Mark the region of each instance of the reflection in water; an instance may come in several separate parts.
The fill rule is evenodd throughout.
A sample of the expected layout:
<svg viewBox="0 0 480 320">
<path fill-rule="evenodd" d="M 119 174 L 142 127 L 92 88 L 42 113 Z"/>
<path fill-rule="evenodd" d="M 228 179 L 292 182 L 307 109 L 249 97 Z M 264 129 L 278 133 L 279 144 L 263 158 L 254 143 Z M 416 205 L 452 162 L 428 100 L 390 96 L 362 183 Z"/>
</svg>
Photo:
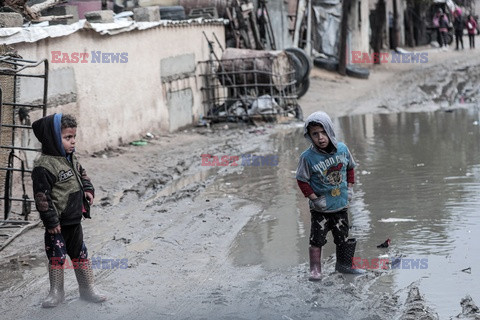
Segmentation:
<svg viewBox="0 0 480 320">
<path fill-rule="evenodd" d="M 480 223 L 480 144 L 479 109 L 458 109 L 452 112 L 418 113 L 407 113 L 386 115 L 347 117 L 339 119 L 338 124 L 359 163 L 357 190 L 362 189 L 362 199 L 370 212 L 364 212 L 355 203 L 352 207 L 354 230 L 361 243 L 360 256 L 373 257 L 380 254 L 373 244 L 379 244 L 388 237 L 392 239 L 393 249 L 410 258 L 428 258 L 428 270 L 394 270 L 396 289 L 403 288 L 414 281 L 420 280 L 421 289 L 430 303 L 438 312 L 441 319 L 458 314 L 461 310 L 459 300 L 469 293 L 475 301 L 480 301 L 480 282 L 478 276 L 460 271 L 466 268 L 480 265 L 480 258 L 474 252 L 474 245 L 480 241 L 480 235 L 474 233 Z M 371 224 L 358 226 L 357 219 L 367 213 L 371 218 Z M 392 218 L 413 220 L 388 223 L 382 222 Z"/>
<path fill-rule="evenodd" d="M 270 268 L 289 267 L 305 261 L 304 252 L 308 246 L 309 226 L 309 219 L 306 202 L 301 215 L 297 202 L 298 196 L 296 183 L 293 178 L 299 155 L 307 145 L 298 146 L 297 130 L 289 130 L 272 137 L 274 149 L 272 153 L 279 156 L 280 160 L 278 166 L 244 167 L 241 173 L 218 178 L 214 184 L 205 192 L 219 195 L 234 194 L 239 197 L 262 203 L 265 209 L 260 216 L 254 218 L 242 231 L 232 248 L 232 255 L 235 263 L 241 265 L 250 265 L 261 264 L 266 267 Z"/>
<path fill-rule="evenodd" d="M 357 161 L 355 195 L 350 212 L 352 228 L 351 235 L 359 239 L 357 256 L 364 258 L 375 258 L 388 251 L 375 247 L 388 238 L 392 239 L 392 246 L 388 252 L 396 252 L 408 258 L 428 259 L 428 269 L 403 269 L 390 271 L 390 276 L 380 278 L 377 290 L 392 292 L 405 287 L 414 281 L 420 281 L 420 289 L 430 305 L 436 309 L 442 319 L 461 312 L 459 302 L 467 293 L 480 304 L 480 277 L 474 272 L 480 264 L 477 245 L 480 241 L 480 235 L 476 231 L 480 224 L 480 133 L 478 107 L 445 112 L 350 116 L 334 120 L 341 140 L 346 142 Z M 233 192 L 242 197 L 263 203 L 266 210 L 245 227 L 231 251 L 236 264 L 260 264 L 267 268 L 279 268 L 293 266 L 307 261 L 307 254 L 310 219 L 306 201 L 296 185 L 294 176 L 299 154 L 308 146 L 302 135 L 302 128 L 274 135 L 272 143 L 280 157 L 279 167 L 244 168 L 242 174 L 223 177 L 208 192 Z M 330 238 L 324 257 L 334 252 L 334 245 Z M 472 274 L 460 271 L 472 266 Z"/>
</svg>

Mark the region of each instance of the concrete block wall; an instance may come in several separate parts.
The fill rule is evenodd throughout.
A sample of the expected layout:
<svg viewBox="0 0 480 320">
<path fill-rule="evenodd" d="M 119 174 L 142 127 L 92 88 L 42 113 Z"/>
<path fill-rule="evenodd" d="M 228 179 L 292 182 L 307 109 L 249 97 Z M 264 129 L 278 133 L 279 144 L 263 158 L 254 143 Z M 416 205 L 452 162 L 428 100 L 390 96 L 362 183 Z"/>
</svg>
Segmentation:
<svg viewBox="0 0 480 320">
<path fill-rule="evenodd" d="M 59 112 L 71 113 L 77 116 L 80 123 L 78 133 L 78 151 L 93 152 L 137 139 L 148 131 L 158 131 L 171 132 L 197 121 L 203 112 L 201 85 L 198 62 L 209 60 L 209 48 L 202 31 L 212 40 L 214 32 L 218 39 L 224 39 L 224 25 L 219 23 L 207 24 L 169 25 L 140 31 L 125 32 L 112 36 L 99 34 L 91 30 L 82 30 L 65 37 L 43 39 L 34 43 L 20 43 L 12 45 L 25 59 L 40 60 L 45 58 L 50 61 L 48 113 Z M 36 101 L 41 98 L 41 92 L 33 81 L 23 80 L 20 86 L 20 100 L 26 102 Z M 39 117 L 39 114 L 31 114 L 32 121 Z M 217 56 L 222 55 L 216 45 Z M 95 57 L 98 53 L 102 58 Z"/>
<path fill-rule="evenodd" d="M 171 131 L 187 125 L 194 121 L 194 117 L 193 110 L 194 106 L 192 86 L 194 86 L 194 82 L 196 67 L 195 54 L 189 53 L 162 59 L 160 63 L 161 77 L 162 85 L 163 89 L 166 93 L 166 101 L 169 112 L 169 125 Z"/>
</svg>

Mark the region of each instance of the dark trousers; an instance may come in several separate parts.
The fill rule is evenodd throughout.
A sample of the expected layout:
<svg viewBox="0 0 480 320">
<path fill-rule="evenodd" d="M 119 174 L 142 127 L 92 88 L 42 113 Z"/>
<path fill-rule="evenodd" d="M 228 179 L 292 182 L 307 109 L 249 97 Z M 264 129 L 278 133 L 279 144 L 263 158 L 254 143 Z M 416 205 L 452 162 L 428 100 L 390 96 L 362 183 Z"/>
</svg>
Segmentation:
<svg viewBox="0 0 480 320">
<path fill-rule="evenodd" d="M 310 244 L 311 246 L 320 247 L 324 246 L 327 242 L 327 233 L 331 231 L 336 245 L 344 243 L 348 239 L 349 228 L 348 213 L 346 208 L 338 212 L 328 213 L 316 212 L 311 209 L 311 223 Z"/>
<path fill-rule="evenodd" d="M 457 31 L 455 32 L 456 44 L 456 48 L 458 51 L 459 47 L 459 43 L 461 44 L 461 48 L 464 49 L 463 38 L 463 31 Z"/>
<path fill-rule="evenodd" d="M 475 48 L 475 36 L 476 35 L 472 34 L 467 35 L 469 36 L 469 44 L 471 49 L 474 48 Z"/>
<path fill-rule="evenodd" d="M 77 225 L 61 226 L 61 233 L 57 234 L 51 234 L 46 231 L 45 234 L 45 250 L 50 263 L 59 264 L 64 265 L 67 253 L 70 259 L 84 259 L 88 258 L 88 254 L 87 249 L 83 241 L 83 232 L 81 224 L 75 224 Z"/>
<path fill-rule="evenodd" d="M 448 44 L 448 33 L 446 32 L 439 32 L 440 36 L 439 37 L 439 43 L 440 47 L 445 46 L 449 45 Z"/>
</svg>

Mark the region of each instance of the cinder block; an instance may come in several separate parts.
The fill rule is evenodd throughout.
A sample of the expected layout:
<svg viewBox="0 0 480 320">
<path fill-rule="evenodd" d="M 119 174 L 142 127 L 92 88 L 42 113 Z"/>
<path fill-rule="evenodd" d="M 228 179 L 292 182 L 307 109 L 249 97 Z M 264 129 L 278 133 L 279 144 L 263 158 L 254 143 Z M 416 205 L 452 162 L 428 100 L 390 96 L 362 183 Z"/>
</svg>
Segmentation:
<svg viewBox="0 0 480 320">
<path fill-rule="evenodd" d="M 190 10 L 189 17 L 190 19 L 194 19 L 202 17 L 202 18 L 209 19 L 218 19 L 218 12 L 216 8 L 214 7 L 208 7 L 206 8 L 195 8 Z"/>
<path fill-rule="evenodd" d="M 180 55 L 161 59 L 160 64 L 161 78 L 162 82 L 166 82 L 191 76 L 195 74 L 196 67 L 195 58 L 195 54 L 184 54 Z"/>
<path fill-rule="evenodd" d="M 95 23 L 113 23 L 114 21 L 114 12 L 111 10 L 102 10 L 98 11 L 93 11 L 85 13 L 85 17 L 88 22 Z"/>
<path fill-rule="evenodd" d="M 160 21 L 160 12 L 159 7 L 154 6 L 156 7 L 150 6 L 152 7 L 145 7 L 135 8 L 133 12 L 134 12 L 134 20 L 140 22 L 145 22 L 145 21 L 149 22 Z"/>
<path fill-rule="evenodd" d="M 56 16 L 65 15 L 72 15 L 73 17 L 69 19 L 64 19 L 60 20 L 52 21 L 49 22 L 50 25 L 55 25 L 62 24 L 67 25 L 72 24 L 79 21 L 78 11 L 78 7 L 77 6 L 69 5 L 66 5 L 62 6 L 57 6 L 46 9 L 41 12 L 42 16 L 48 16 L 52 15 Z"/>
<path fill-rule="evenodd" d="M 177 0 L 138 0 L 138 4 L 140 7 L 157 6 L 172 6 L 178 4 L 179 1 Z"/>
<path fill-rule="evenodd" d="M 8 28 L 17 27 L 22 27 L 23 23 L 23 17 L 21 14 L 14 12 L 0 12 L 0 27 Z"/>
</svg>

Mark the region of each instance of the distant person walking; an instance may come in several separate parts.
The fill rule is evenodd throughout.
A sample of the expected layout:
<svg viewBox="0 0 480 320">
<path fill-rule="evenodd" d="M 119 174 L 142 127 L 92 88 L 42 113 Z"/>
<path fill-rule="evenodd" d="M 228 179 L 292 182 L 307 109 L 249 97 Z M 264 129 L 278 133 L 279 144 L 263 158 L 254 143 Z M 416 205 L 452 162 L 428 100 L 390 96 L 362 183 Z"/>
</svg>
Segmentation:
<svg viewBox="0 0 480 320">
<path fill-rule="evenodd" d="M 390 10 L 388 13 L 389 35 L 390 45 L 390 49 L 394 50 L 396 47 L 394 29 L 394 17 L 392 12 Z"/>
<path fill-rule="evenodd" d="M 437 35 L 437 40 L 439 44 L 440 47 L 442 47 L 443 40 L 442 42 L 441 37 L 439 29 L 439 24 L 440 18 L 443 13 L 442 9 L 438 9 L 436 13 L 434 15 L 432 21 L 434 27 Z"/>
<path fill-rule="evenodd" d="M 477 23 L 473 16 L 470 14 L 467 19 L 466 24 L 468 32 L 470 49 L 474 49 L 475 47 L 475 35 L 477 31 Z"/>
<path fill-rule="evenodd" d="M 456 48 L 455 50 L 459 50 L 459 42 L 461 45 L 461 49 L 463 50 L 464 49 L 463 38 L 463 32 L 465 25 L 462 15 L 460 11 L 456 10 L 455 12 L 454 10 L 454 19 L 453 24 L 455 32 Z"/>
</svg>

